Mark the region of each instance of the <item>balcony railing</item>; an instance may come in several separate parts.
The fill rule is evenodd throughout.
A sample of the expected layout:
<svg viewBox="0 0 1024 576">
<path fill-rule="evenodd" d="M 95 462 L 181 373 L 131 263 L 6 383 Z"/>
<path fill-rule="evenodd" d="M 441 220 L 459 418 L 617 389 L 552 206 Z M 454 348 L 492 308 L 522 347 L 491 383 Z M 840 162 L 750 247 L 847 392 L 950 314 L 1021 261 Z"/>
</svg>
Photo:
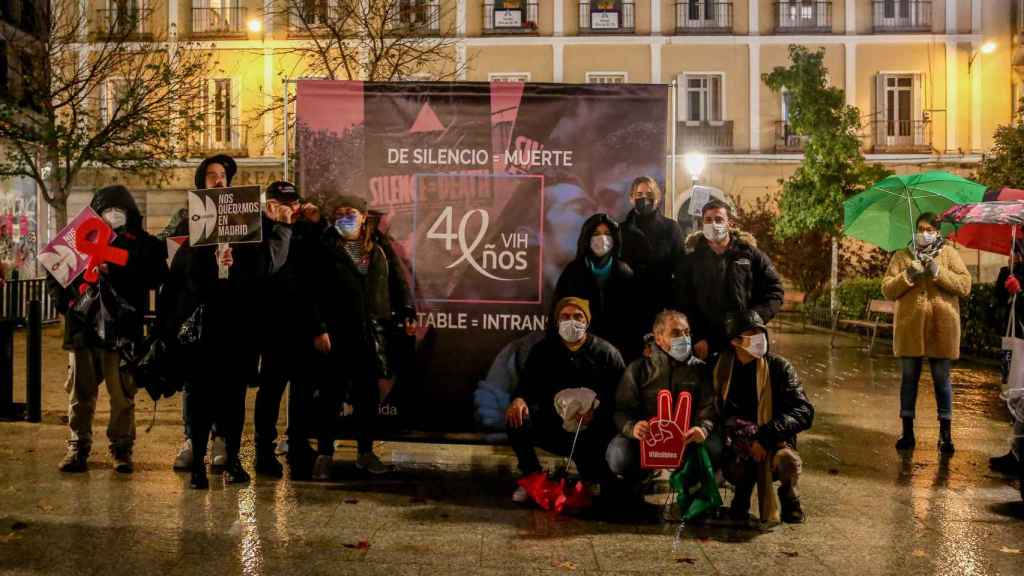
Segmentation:
<svg viewBox="0 0 1024 576">
<path fill-rule="evenodd" d="M 319 0 L 315 2 L 308 2 L 300 6 L 291 6 L 288 16 L 289 22 L 288 32 L 290 36 L 315 34 L 326 29 L 332 22 L 335 26 L 345 21 L 340 0 Z"/>
<path fill-rule="evenodd" d="M 248 135 L 247 126 L 240 124 L 220 124 L 210 121 L 205 128 L 192 136 L 189 140 L 189 155 L 194 157 L 209 155 L 217 153 L 228 153 L 234 156 L 243 157 L 248 156 Z"/>
<path fill-rule="evenodd" d="M 98 10 L 94 26 L 96 34 L 101 37 L 143 37 L 152 35 L 151 17 L 152 9 L 129 9 L 110 9 Z"/>
<path fill-rule="evenodd" d="M 539 4 L 537 0 L 522 0 L 518 3 L 518 7 L 509 7 L 515 5 L 507 1 L 497 8 L 493 0 L 484 0 L 483 7 L 483 33 L 493 34 L 533 33 L 537 31 Z"/>
<path fill-rule="evenodd" d="M 247 9 L 239 6 L 233 6 L 226 8 L 192 8 L 192 26 L 191 31 L 193 35 L 212 36 L 229 36 L 244 35 L 246 31 L 245 24 L 247 16 Z"/>
<path fill-rule="evenodd" d="M 680 34 L 702 34 L 731 33 L 733 28 L 733 2 L 726 2 L 699 0 L 676 1 L 676 31 Z"/>
<path fill-rule="evenodd" d="M 439 0 L 394 0 L 396 5 L 390 24 L 390 28 L 395 31 L 411 31 L 427 34 L 436 34 L 440 32 L 441 9 Z"/>
<path fill-rule="evenodd" d="M 725 121 L 713 124 L 708 123 L 692 124 L 680 121 L 677 126 L 677 154 L 697 150 L 707 153 L 733 152 L 733 121 Z"/>
<path fill-rule="evenodd" d="M 832 33 L 832 1 L 815 1 L 791 0 L 776 3 L 776 33 Z"/>
<path fill-rule="evenodd" d="M 873 24 L 875 32 L 929 32 L 932 28 L 932 2 L 920 0 L 875 0 L 873 4 Z"/>
<path fill-rule="evenodd" d="M 579 2 L 579 34 L 625 33 L 632 33 L 635 28 L 635 20 L 634 3 L 630 0 L 584 0 Z"/>
<path fill-rule="evenodd" d="M 932 148 L 931 122 L 924 120 L 878 120 L 873 122 L 874 136 L 874 151 L 881 153 L 930 153 Z"/>
<path fill-rule="evenodd" d="M 793 153 L 802 152 L 807 141 L 807 137 L 797 134 L 787 122 L 781 121 L 777 121 L 774 128 L 775 138 L 775 151 L 778 153 Z"/>
</svg>

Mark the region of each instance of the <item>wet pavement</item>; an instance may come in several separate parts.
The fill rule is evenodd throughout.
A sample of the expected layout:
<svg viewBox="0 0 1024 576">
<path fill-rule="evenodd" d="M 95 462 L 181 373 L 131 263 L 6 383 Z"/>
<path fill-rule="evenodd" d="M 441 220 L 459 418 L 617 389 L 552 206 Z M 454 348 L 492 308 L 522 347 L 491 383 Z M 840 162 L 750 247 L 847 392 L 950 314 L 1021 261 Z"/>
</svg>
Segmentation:
<svg viewBox="0 0 1024 576">
<path fill-rule="evenodd" d="M 170 465 L 181 439 L 179 399 L 159 403 L 152 432 L 143 431 L 152 416 L 152 404 L 143 392 L 138 397 L 139 432 L 135 475 L 116 476 L 104 451 L 94 450 L 87 475 L 63 475 L 56 470 L 65 437 L 64 359 L 55 330 L 45 334 L 44 424 L 0 423 L 0 574 L 247 574 L 725 574 L 849 574 L 1024 575 L 1024 511 L 1015 482 L 988 471 L 987 457 L 1006 451 L 1010 428 L 1005 408 L 997 401 L 998 385 L 995 368 L 960 363 L 954 371 L 954 439 L 958 450 L 950 460 L 938 458 L 934 398 L 927 375 L 923 378 L 918 406 L 918 450 L 903 459 L 893 448 L 898 431 L 898 377 L 893 357 L 869 357 L 854 339 L 838 339 L 841 348 L 829 352 L 827 335 L 813 332 L 775 334 L 773 348 L 796 364 L 816 410 L 815 427 L 799 437 L 805 467 L 800 489 L 808 523 L 762 531 L 709 527 L 681 527 L 677 522 L 627 523 L 562 517 L 512 504 L 514 458 L 507 448 L 380 442 L 377 454 L 398 466 L 395 474 L 370 481 L 351 466 L 354 448 L 349 442 L 337 453 L 333 483 L 304 483 L 257 478 L 247 487 L 224 487 L 212 475 L 210 491 L 189 491 L 187 475 L 173 472 Z M 108 414 L 102 393 L 94 429 L 99 447 Z M 252 393 L 245 443 L 247 468 L 251 457 Z M 649 495 L 651 504 L 664 504 L 666 493 Z M 16 352 L 19 387 L 24 354 Z"/>
</svg>

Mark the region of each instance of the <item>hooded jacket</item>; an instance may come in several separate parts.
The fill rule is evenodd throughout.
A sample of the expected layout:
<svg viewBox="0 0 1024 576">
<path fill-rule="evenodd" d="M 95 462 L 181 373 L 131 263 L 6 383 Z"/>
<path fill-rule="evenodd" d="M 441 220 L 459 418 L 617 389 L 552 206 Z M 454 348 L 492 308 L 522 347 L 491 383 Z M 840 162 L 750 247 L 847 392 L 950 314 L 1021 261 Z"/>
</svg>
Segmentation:
<svg viewBox="0 0 1024 576">
<path fill-rule="evenodd" d="M 782 305 L 784 292 L 781 278 L 767 256 L 759 250 L 753 235 L 732 229 L 729 245 L 722 255 L 715 254 L 701 232 L 696 232 L 687 237 L 685 257 L 677 261 L 676 287 L 674 294 L 676 305 L 689 316 L 694 342 L 708 341 L 711 352 L 726 350 L 729 346 L 729 341 L 755 313 L 765 325 L 773 318 Z"/>
<path fill-rule="evenodd" d="M 230 186 L 233 179 L 237 172 L 237 164 L 234 159 L 229 156 L 223 154 L 219 154 L 205 159 L 200 163 L 195 172 L 194 177 L 195 189 L 207 189 L 205 180 L 206 172 L 209 165 L 214 163 L 221 164 L 225 169 L 228 186 Z"/>
<path fill-rule="evenodd" d="M 643 346 L 643 335 L 651 328 L 643 324 L 638 304 L 634 273 L 630 266 L 620 259 L 621 237 L 619 226 L 605 214 L 596 214 L 583 223 L 579 237 L 576 257 L 563 270 L 555 287 L 554 302 L 571 295 L 589 301 L 591 315 L 590 332 L 606 340 L 617 348 L 625 359 L 630 360 L 639 356 Z M 611 261 L 609 275 L 602 288 L 591 268 L 597 260 L 590 249 L 590 241 L 594 231 L 600 223 L 608 226 L 614 243 L 612 250 L 605 258 Z"/>
<path fill-rule="evenodd" d="M 655 315 L 672 304 L 671 294 L 675 263 L 680 259 L 683 248 L 683 239 L 682 232 L 677 222 L 657 212 L 644 215 L 639 214 L 633 208 L 621 224 L 621 259 L 629 265 L 635 273 L 637 289 L 644 295 L 643 322 L 649 328 L 652 324 Z"/>
<path fill-rule="evenodd" d="M 129 191 L 124 186 L 116 185 L 101 189 L 94 194 L 90 206 L 100 215 L 111 207 L 125 211 L 126 223 L 124 227 L 115 231 L 117 236 L 110 244 L 128 252 L 128 261 L 124 267 L 108 263 L 106 272 L 102 273 L 99 282 L 108 284 L 118 296 L 134 308 L 134 314 L 119 318 L 131 325 L 116 325 L 117 336 L 137 341 L 142 337 L 142 316 L 149 307 L 149 290 L 159 288 L 167 276 L 167 251 L 164 243 L 150 234 L 142 227 L 143 217 Z M 64 289 L 50 276 L 48 286 L 57 308 L 65 316 L 64 348 L 75 349 L 106 345 L 98 337 L 95 326 L 89 324 L 76 314 L 67 312 L 81 296 L 80 287 L 84 281 L 81 277 Z"/>
<path fill-rule="evenodd" d="M 674 402 L 680 392 L 689 392 L 692 400 L 690 427 L 701 427 L 709 438 L 717 421 L 717 407 L 712 380 L 707 366 L 692 355 L 684 362 L 676 361 L 657 345 L 653 345 L 650 357 L 634 360 L 625 371 L 616 391 L 614 422 L 619 433 L 628 438 L 634 438 L 633 429 L 636 423 L 657 416 L 658 408 L 658 393 L 662 390 L 670 390 Z"/>
</svg>

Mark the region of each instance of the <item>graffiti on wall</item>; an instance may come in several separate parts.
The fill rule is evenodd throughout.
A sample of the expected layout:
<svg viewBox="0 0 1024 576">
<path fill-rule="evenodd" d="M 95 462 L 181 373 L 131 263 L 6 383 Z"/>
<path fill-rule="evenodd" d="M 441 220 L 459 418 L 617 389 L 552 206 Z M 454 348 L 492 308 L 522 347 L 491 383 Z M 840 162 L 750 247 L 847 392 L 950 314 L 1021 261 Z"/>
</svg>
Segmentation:
<svg viewBox="0 0 1024 576">
<path fill-rule="evenodd" d="M 0 182 L 0 260 L 3 264 L 3 268 L 9 274 L 16 269 L 22 278 L 30 278 L 35 276 L 36 268 L 37 237 L 37 220 L 38 216 L 36 196 L 32 186 L 20 185 L 17 181 Z"/>
</svg>

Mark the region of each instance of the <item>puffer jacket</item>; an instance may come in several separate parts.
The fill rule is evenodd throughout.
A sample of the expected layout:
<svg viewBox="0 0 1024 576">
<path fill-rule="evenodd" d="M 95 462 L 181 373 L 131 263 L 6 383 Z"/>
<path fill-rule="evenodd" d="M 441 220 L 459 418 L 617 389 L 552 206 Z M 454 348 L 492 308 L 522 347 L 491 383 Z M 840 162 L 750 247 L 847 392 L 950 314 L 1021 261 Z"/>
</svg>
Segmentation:
<svg viewBox="0 0 1024 576">
<path fill-rule="evenodd" d="M 702 428 L 708 437 L 713 432 L 718 418 L 713 384 L 706 364 L 692 356 L 686 362 L 679 362 L 667 354 L 659 346 L 653 345 L 650 357 L 635 360 L 626 369 L 616 391 L 614 422 L 619 433 L 629 438 L 633 437 L 633 429 L 636 423 L 658 415 L 658 393 L 662 390 L 670 390 L 674 402 L 680 392 L 689 392 L 691 396 L 691 410 L 690 425 Z"/>
<path fill-rule="evenodd" d="M 683 248 L 683 238 L 681 230 L 677 222 L 657 212 L 647 215 L 638 214 L 634 208 L 621 224 L 622 247 L 621 252 L 621 259 L 629 265 L 635 273 L 637 290 L 644 295 L 642 302 L 642 322 L 650 327 L 656 314 L 671 305 L 674 269 L 674 263 L 680 258 Z"/>
<path fill-rule="evenodd" d="M 932 278 L 928 273 L 911 283 L 906 273 L 915 258 L 908 248 L 894 253 L 882 284 L 882 291 L 886 299 L 895 301 L 893 354 L 898 357 L 923 357 L 945 359 L 959 359 L 961 328 L 959 308 L 959 299 L 969 296 L 971 288 L 971 278 L 958 252 L 952 245 L 945 244 L 935 258 L 938 263 L 938 277 Z"/>
<path fill-rule="evenodd" d="M 707 340 L 711 353 L 729 349 L 729 339 L 753 313 L 766 325 L 782 306 L 784 291 L 781 278 L 767 256 L 759 250 L 753 235 L 733 229 L 728 247 L 722 255 L 715 254 L 701 232 L 693 233 L 687 238 L 685 256 L 677 261 L 676 273 L 675 306 L 689 317 L 694 342 Z"/>
<path fill-rule="evenodd" d="M 116 185 L 103 188 L 96 192 L 89 205 L 100 215 L 109 208 L 119 208 L 126 213 L 126 225 L 116 232 L 117 236 L 110 244 L 128 252 L 128 260 L 125 266 L 108 263 L 106 272 L 102 272 L 99 282 L 108 286 L 122 299 L 135 310 L 132 314 L 122 315 L 115 312 L 115 316 L 130 325 L 119 325 L 115 327 L 118 338 L 137 342 L 143 335 L 142 316 L 148 308 L 149 290 L 159 288 L 167 276 L 167 252 L 165 243 L 148 233 L 143 227 L 143 217 L 129 191 L 124 186 Z M 66 288 L 62 288 L 53 278 L 48 277 L 48 289 L 65 321 L 64 346 L 67 350 L 110 345 L 110 338 L 100 339 L 95 326 L 78 315 L 69 311 L 81 296 L 80 288 L 84 280 L 80 277 Z"/>
<path fill-rule="evenodd" d="M 606 340 L 616 347 L 627 362 L 639 356 L 643 347 L 643 335 L 652 327 L 643 325 L 638 311 L 640 307 L 634 274 L 630 266 L 620 259 L 621 241 L 619 226 L 605 214 L 596 214 L 588 219 L 581 228 L 576 257 L 563 270 L 556 285 L 553 301 L 557 302 L 565 297 L 572 296 L 582 298 L 588 301 L 591 313 L 590 332 Z M 599 224 L 607 224 L 614 242 L 614 248 L 606 257 L 610 262 L 611 269 L 603 287 L 598 281 L 592 269 L 597 260 L 590 248 L 590 239 Z"/>
</svg>

